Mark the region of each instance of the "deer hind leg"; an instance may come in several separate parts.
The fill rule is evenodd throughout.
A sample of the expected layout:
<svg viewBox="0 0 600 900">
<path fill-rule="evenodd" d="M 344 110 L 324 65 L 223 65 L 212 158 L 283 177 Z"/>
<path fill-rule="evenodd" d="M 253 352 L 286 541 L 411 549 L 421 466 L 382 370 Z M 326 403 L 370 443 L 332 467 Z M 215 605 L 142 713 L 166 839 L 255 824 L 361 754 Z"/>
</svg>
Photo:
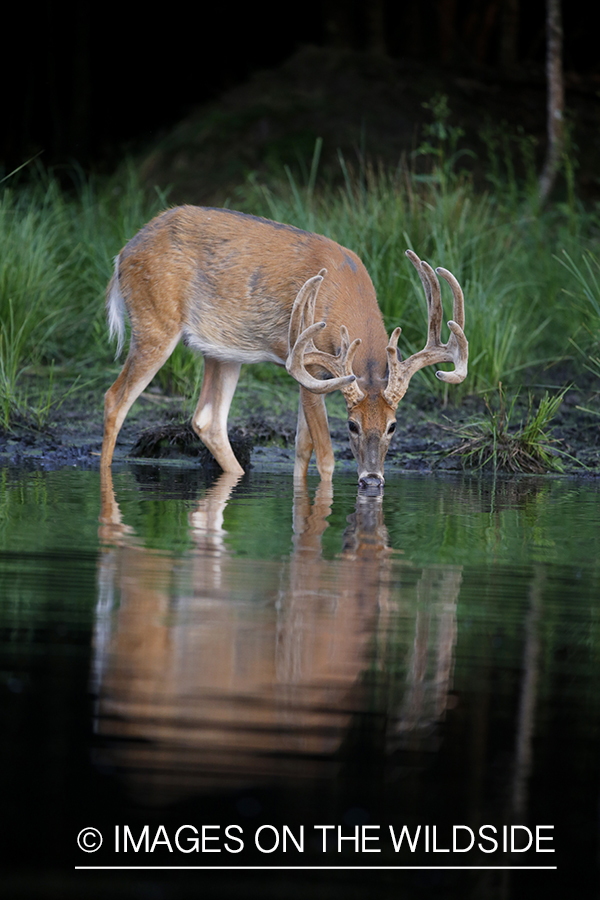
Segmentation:
<svg viewBox="0 0 600 900">
<path fill-rule="evenodd" d="M 244 472 L 233 452 L 227 435 L 227 418 L 240 373 L 241 363 L 225 362 L 205 357 L 202 387 L 198 403 L 192 421 L 194 430 L 225 472 L 240 475 Z"/>
<path fill-rule="evenodd" d="M 305 478 L 312 453 L 314 448 L 317 468 L 323 481 L 331 481 L 334 468 L 334 458 L 328 423 L 324 396 L 315 394 L 300 386 L 300 400 L 296 438 L 294 474 L 294 478 Z"/>
<path fill-rule="evenodd" d="M 130 347 L 128 356 L 118 378 L 105 394 L 104 432 L 101 459 L 101 470 L 110 467 L 117 437 L 127 414 L 132 405 L 173 352 L 181 334 L 177 334 L 170 342 L 162 347 L 154 345 L 136 346 L 133 340 Z"/>
</svg>

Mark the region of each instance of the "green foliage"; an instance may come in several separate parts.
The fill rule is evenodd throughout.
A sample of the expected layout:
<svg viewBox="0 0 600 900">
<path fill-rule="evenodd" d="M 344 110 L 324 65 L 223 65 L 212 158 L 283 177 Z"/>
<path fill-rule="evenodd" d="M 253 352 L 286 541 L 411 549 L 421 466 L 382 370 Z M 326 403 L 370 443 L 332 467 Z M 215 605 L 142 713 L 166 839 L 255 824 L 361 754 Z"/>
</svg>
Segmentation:
<svg viewBox="0 0 600 900">
<path fill-rule="evenodd" d="M 493 408 L 485 397 L 488 415 L 481 421 L 461 427 L 458 432 L 463 442 L 450 454 L 462 456 L 466 467 L 479 469 L 490 468 L 495 472 L 541 474 L 548 471 L 562 471 L 563 467 L 559 457 L 561 451 L 556 448 L 557 441 L 549 434 L 549 429 L 566 393 L 568 388 L 551 397 L 546 392 L 535 411 L 533 399 L 530 395 L 525 421 L 514 426 L 516 394 L 508 404 L 500 382 L 498 387 L 499 401 L 497 410 Z"/>
<path fill-rule="evenodd" d="M 98 184 L 75 170 L 75 188 L 70 193 L 61 188 L 57 179 L 40 171 L 27 186 L 14 187 L 9 179 L 0 190 L 0 398 L 0 426 L 7 428 L 15 417 L 29 416 L 45 420 L 45 414 L 36 412 L 50 409 L 58 402 L 47 396 L 32 407 L 23 394 L 23 375 L 36 366 L 67 362 L 83 369 L 91 363 L 107 362 L 111 357 L 106 337 L 103 297 L 112 268 L 112 259 L 127 240 L 164 205 L 164 197 L 147 198 L 131 169 L 120 179 Z"/>
<path fill-rule="evenodd" d="M 55 341 L 61 297 L 61 268 L 63 261 L 60 238 L 61 224 L 61 197 L 57 188 L 53 185 L 48 191 L 35 197 L 32 191 L 13 192 L 6 187 L 0 196 L 0 294 L 0 424 L 7 425 L 11 409 L 15 402 L 17 384 L 25 366 L 39 360 L 44 352 L 56 346 Z"/>
<path fill-rule="evenodd" d="M 361 256 L 373 280 L 388 330 L 402 324 L 401 348 L 406 355 L 420 349 L 425 342 L 427 316 L 425 299 L 416 271 L 404 258 L 404 249 L 411 248 L 434 265 L 448 267 L 460 281 L 466 296 L 466 330 L 470 345 L 469 378 L 452 395 L 488 390 L 500 381 L 518 383 L 522 369 L 566 356 L 568 349 L 565 337 L 573 327 L 572 309 L 560 301 L 569 280 L 552 255 L 553 248 L 573 248 L 592 239 L 594 220 L 582 213 L 576 234 L 565 217 L 554 209 L 537 215 L 529 188 L 517 191 L 516 174 L 503 194 L 477 192 L 471 178 L 455 168 L 457 135 L 449 135 L 447 130 L 438 129 L 438 146 L 423 144 L 419 151 L 418 170 L 404 160 L 393 172 L 366 164 L 355 171 L 340 157 L 343 185 L 323 184 L 315 190 L 314 159 L 308 183 L 299 185 L 288 170 L 287 179 L 264 184 L 251 179 L 237 200 L 243 209 L 328 235 Z M 414 379 L 439 395 L 445 387 L 426 369 Z M 499 191 L 502 183 L 499 175 L 496 184 Z"/>
<path fill-rule="evenodd" d="M 428 182 L 435 185 L 443 192 L 453 184 L 459 171 L 457 166 L 458 160 L 464 157 L 476 157 L 471 150 L 459 147 L 460 142 L 465 133 L 463 129 L 451 123 L 451 111 L 449 107 L 447 94 L 436 93 L 430 101 L 422 104 L 424 108 L 430 110 L 433 118 L 432 122 L 424 124 L 423 129 L 426 139 L 416 150 L 413 155 L 415 159 L 424 158 L 426 164 L 424 173 L 414 173 L 413 176 L 416 181 Z"/>
<path fill-rule="evenodd" d="M 465 393 L 488 391 L 500 382 L 516 389 L 524 369 L 566 357 L 573 345 L 577 348 L 573 365 L 600 373 L 600 270 L 591 250 L 598 227 L 597 214 L 584 211 L 570 193 L 569 202 L 538 210 L 533 144 L 526 135 L 486 127 L 488 192 L 479 190 L 463 166 L 470 156 L 461 146 L 462 130 L 453 123 L 446 97 L 437 94 L 426 107 L 432 120 L 424 129 L 424 139 L 410 160 L 402 159 L 393 171 L 364 162 L 355 167 L 339 155 L 340 178 L 336 183 L 320 176 L 321 141 L 298 177 L 287 168 L 263 183 L 250 176 L 235 194 L 235 207 L 330 236 L 362 257 L 373 281 L 388 330 L 402 325 L 401 349 L 405 356 L 422 348 L 426 335 L 426 303 L 418 276 L 403 254 L 408 247 L 433 264 L 446 266 L 459 279 L 466 297 L 466 331 L 470 346 L 469 376 L 463 384 L 449 390 L 427 369 L 415 375 L 414 388 L 458 402 Z M 163 194 L 143 190 L 131 165 L 111 180 L 88 178 L 75 168 L 69 191 L 51 175 L 41 171 L 24 186 L 10 177 L 0 184 L 0 422 L 5 427 L 23 405 L 23 376 L 40 366 L 67 365 L 75 370 L 101 367 L 108 383 L 117 370 L 107 341 L 103 297 L 116 254 L 146 221 L 167 205 Z M 202 369 L 199 357 L 181 346 L 156 377 L 164 392 L 197 395 Z M 266 383 L 273 380 L 264 366 L 242 376 Z M 442 287 L 449 319 L 449 290 Z"/>
<path fill-rule="evenodd" d="M 578 289 L 576 294 L 571 290 L 565 292 L 574 299 L 574 307 L 580 314 L 580 326 L 578 332 L 569 339 L 578 352 L 586 368 L 600 378 L 600 264 L 597 258 L 589 250 L 582 256 L 581 265 L 576 264 L 567 252 L 563 249 L 561 263 L 573 277 Z"/>
</svg>

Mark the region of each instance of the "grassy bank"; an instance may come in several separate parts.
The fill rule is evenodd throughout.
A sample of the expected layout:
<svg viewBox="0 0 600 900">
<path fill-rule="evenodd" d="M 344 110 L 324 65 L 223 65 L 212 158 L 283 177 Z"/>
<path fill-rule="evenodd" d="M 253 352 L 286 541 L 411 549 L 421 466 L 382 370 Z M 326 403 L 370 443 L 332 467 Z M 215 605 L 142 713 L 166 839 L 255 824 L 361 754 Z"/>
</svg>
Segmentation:
<svg viewBox="0 0 600 900">
<path fill-rule="evenodd" d="M 470 177 L 462 172 L 457 133 L 432 126 L 430 140 L 413 160 L 386 171 L 365 165 L 353 171 L 340 157 L 340 180 L 324 184 L 318 177 L 319 145 L 304 172 L 283 172 L 265 185 L 250 176 L 231 199 L 230 206 L 328 235 L 359 254 L 371 273 L 388 329 L 402 324 L 401 346 L 405 354 L 422 348 L 426 333 L 425 297 L 414 269 L 403 256 L 408 246 L 434 265 L 443 265 L 456 275 L 465 290 L 470 358 L 469 379 L 451 393 L 458 403 L 464 395 L 496 389 L 500 380 L 508 393 L 519 386 L 527 370 L 539 381 L 561 382 L 546 371 L 561 368 L 571 379 L 600 374 L 600 271 L 593 252 L 600 225 L 597 211 L 584 209 L 568 190 L 564 201 L 540 210 L 525 139 L 511 146 L 489 135 L 488 191 L 476 190 Z M 53 387 L 49 375 L 64 371 L 72 381 L 97 376 L 105 389 L 116 369 L 106 335 L 103 297 L 115 254 L 148 219 L 169 204 L 163 193 L 144 191 L 131 167 L 113 179 L 99 182 L 75 172 L 68 190 L 45 172 L 25 183 L 8 178 L 0 187 L 0 425 L 8 427 L 17 415 L 48 417 L 66 389 Z M 158 377 L 164 390 L 191 392 L 198 382 L 199 362 L 181 347 Z M 28 374 L 48 372 L 49 391 L 41 397 L 30 394 Z M 441 395 L 445 388 L 428 370 L 415 377 L 415 384 Z M 252 366 L 246 378 L 268 378 L 270 370 Z M 525 176 L 517 180 L 515 158 L 520 154 Z"/>
</svg>

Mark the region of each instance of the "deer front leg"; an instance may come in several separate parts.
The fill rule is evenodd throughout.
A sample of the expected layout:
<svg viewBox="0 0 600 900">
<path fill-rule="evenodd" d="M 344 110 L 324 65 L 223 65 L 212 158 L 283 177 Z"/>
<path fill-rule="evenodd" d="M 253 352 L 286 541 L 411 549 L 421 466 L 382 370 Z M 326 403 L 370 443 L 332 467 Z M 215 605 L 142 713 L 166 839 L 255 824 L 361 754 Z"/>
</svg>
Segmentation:
<svg viewBox="0 0 600 900">
<path fill-rule="evenodd" d="M 227 418 L 240 373 L 241 364 L 232 362 L 224 362 L 205 357 L 202 387 L 198 403 L 192 421 L 192 427 L 224 471 L 241 476 L 244 472 L 232 451 L 227 432 Z"/>
<path fill-rule="evenodd" d="M 296 451 L 294 471 L 294 478 L 306 478 L 309 463 L 314 448 L 317 468 L 322 480 L 331 481 L 334 468 L 334 459 L 327 417 L 324 397 L 313 393 L 300 386 L 300 399 L 296 440 Z"/>
</svg>

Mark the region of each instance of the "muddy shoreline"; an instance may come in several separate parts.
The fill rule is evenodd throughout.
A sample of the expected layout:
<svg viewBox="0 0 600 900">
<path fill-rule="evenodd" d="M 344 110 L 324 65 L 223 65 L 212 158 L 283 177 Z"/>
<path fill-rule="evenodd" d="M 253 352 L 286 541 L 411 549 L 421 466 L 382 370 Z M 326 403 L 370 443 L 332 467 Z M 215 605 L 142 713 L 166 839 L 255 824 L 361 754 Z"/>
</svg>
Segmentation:
<svg viewBox="0 0 600 900">
<path fill-rule="evenodd" d="M 102 440 L 102 391 L 95 389 L 69 397 L 41 429 L 25 419 L 16 420 L 9 431 L 0 431 L 0 466 L 12 465 L 49 469 L 71 466 L 94 468 L 98 467 Z M 459 406 L 442 407 L 437 399 L 417 392 L 410 402 L 403 401 L 398 410 L 398 428 L 386 460 L 386 471 L 407 471 L 425 473 L 439 471 L 462 472 L 465 468 L 460 457 L 448 455 L 460 444 L 459 428 L 466 423 L 482 419 L 486 414 L 484 399 L 469 397 Z M 194 435 L 182 409 L 182 400 L 164 396 L 151 388 L 136 402 L 124 424 L 115 450 L 115 461 L 151 459 L 196 465 L 208 474 L 220 472 L 219 467 Z M 281 408 L 275 410 L 247 389 L 240 409 L 230 416 L 229 430 L 233 448 L 245 469 L 272 469 L 292 472 L 293 467 L 297 398 L 293 385 Z M 600 477 L 600 418 L 593 384 L 586 390 L 570 388 L 549 430 L 560 456 L 566 476 Z M 342 404 L 333 404 L 329 411 L 330 428 L 338 470 L 354 469 Z"/>
</svg>

